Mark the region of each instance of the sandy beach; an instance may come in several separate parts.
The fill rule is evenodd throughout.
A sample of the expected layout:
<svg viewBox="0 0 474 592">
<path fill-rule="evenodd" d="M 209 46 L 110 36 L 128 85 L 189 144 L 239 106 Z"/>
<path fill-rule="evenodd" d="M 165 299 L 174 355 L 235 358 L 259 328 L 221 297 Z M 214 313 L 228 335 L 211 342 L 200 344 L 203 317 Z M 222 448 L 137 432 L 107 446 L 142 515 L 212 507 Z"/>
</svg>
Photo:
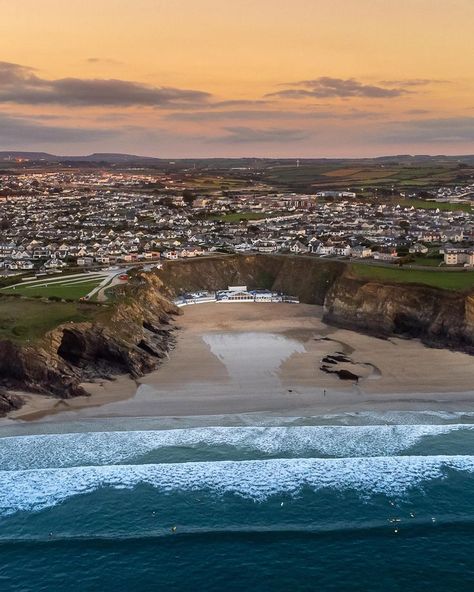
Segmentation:
<svg viewBox="0 0 474 592">
<path fill-rule="evenodd" d="M 382 409 L 415 409 L 474 410 L 474 359 L 463 353 L 428 348 L 417 341 L 394 338 L 384 340 L 328 326 L 322 322 L 322 307 L 301 304 L 210 303 L 185 307 L 183 315 L 175 321 L 179 327 L 176 347 L 158 370 L 136 381 L 124 376 L 108 381 L 84 385 L 92 396 L 65 400 L 28 394 L 26 405 L 10 415 L 11 419 L 37 420 L 49 417 L 62 420 L 81 417 L 175 416 L 211 415 L 268 412 L 285 415 L 316 414 L 331 411 Z M 321 368 L 327 356 L 335 356 L 341 361 L 324 364 L 330 371 L 344 369 L 358 376 L 359 380 L 342 380 L 337 374 L 324 372 Z"/>
</svg>

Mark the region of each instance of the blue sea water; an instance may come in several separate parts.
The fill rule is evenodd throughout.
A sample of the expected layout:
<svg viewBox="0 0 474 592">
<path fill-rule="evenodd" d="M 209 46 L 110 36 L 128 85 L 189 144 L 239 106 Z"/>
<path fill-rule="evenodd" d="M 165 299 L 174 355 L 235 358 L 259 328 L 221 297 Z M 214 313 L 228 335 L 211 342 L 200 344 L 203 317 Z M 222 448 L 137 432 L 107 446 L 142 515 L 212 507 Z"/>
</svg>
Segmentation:
<svg viewBox="0 0 474 592">
<path fill-rule="evenodd" d="M 0 434 L 0 591 L 151 591 L 159 590 L 196 591 L 239 590 L 266 591 L 465 591 L 474 589 L 474 416 L 468 414 L 414 413 L 344 414 L 314 418 L 218 418 L 189 422 L 146 419 L 98 420 L 4 426 Z"/>
</svg>

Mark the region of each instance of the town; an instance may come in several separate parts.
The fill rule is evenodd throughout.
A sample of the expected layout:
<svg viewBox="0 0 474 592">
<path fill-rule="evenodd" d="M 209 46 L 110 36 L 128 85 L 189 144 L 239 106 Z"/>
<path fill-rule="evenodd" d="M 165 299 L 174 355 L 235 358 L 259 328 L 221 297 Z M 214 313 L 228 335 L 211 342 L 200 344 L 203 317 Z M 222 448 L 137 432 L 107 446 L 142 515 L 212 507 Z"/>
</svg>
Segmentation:
<svg viewBox="0 0 474 592">
<path fill-rule="evenodd" d="M 287 192 L 260 184 L 203 191 L 187 188 L 168 175 L 150 172 L 90 171 L 86 170 L 44 172 L 33 171 L 0 175 L 0 272 L 3 276 L 55 272 L 71 269 L 98 269 L 116 265 L 124 266 L 166 259 L 190 258 L 216 253 L 284 253 L 327 258 L 356 259 L 364 262 L 421 266 L 474 267 L 474 183 L 451 187 L 438 187 L 427 199 L 400 191 L 389 200 L 368 198 L 360 191 L 333 190 L 310 193 Z"/>
</svg>

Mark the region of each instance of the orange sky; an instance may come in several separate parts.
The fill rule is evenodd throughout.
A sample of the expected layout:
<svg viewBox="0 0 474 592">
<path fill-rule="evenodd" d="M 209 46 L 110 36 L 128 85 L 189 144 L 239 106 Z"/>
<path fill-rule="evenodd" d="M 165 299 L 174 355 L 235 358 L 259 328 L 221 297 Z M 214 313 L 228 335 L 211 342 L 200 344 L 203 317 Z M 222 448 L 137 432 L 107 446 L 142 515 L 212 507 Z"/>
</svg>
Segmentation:
<svg viewBox="0 0 474 592">
<path fill-rule="evenodd" d="M 461 0 L 219 0 L 23 0 L 19 2 L 0 0 L 0 149 L 41 149 L 68 154 L 96 151 L 117 151 L 166 156 L 359 156 L 396 153 L 474 153 L 474 0 Z"/>
</svg>

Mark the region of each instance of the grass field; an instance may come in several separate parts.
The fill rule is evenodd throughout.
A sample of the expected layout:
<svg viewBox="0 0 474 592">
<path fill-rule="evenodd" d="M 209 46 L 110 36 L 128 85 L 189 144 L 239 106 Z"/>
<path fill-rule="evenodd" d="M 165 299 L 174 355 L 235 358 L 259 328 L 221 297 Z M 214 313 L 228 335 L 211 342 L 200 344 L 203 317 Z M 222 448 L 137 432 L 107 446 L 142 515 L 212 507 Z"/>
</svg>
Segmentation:
<svg viewBox="0 0 474 592">
<path fill-rule="evenodd" d="M 418 199 L 408 199 L 406 200 L 397 201 L 397 205 L 398 204 L 403 207 L 414 207 L 418 209 L 438 209 L 441 211 L 461 211 L 472 212 L 472 205 L 467 203 L 465 204 L 458 204 L 444 203 L 429 201 Z"/>
<path fill-rule="evenodd" d="M 397 283 L 416 283 L 449 290 L 462 291 L 474 289 L 474 271 L 420 270 L 397 268 L 392 268 L 372 265 L 358 264 L 352 264 L 351 269 L 357 277 L 365 279 L 385 281 Z"/>
<path fill-rule="evenodd" d="M 241 220 L 246 220 L 250 221 L 255 220 L 261 220 L 265 218 L 277 217 L 283 214 L 279 212 L 277 213 L 271 213 L 243 212 L 234 213 L 212 216 L 211 219 L 226 222 L 233 223 L 237 223 Z"/>
<path fill-rule="evenodd" d="M 247 187 L 249 185 L 248 181 L 242 179 L 230 177 L 226 177 L 196 176 L 191 178 L 187 177 L 183 180 L 188 188 L 203 190 L 207 189 L 214 190 L 224 187 L 231 189 L 239 189 Z"/>
<path fill-rule="evenodd" d="M 3 297 L 0 300 L 0 339 L 9 339 L 15 342 L 22 343 L 36 340 L 58 325 L 70 321 L 80 322 L 90 320 L 99 312 L 96 306 L 75 303 L 49 302 Z"/>
<path fill-rule="evenodd" d="M 424 162 L 385 162 L 387 163 L 347 161 L 303 162 L 298 167 L 293 164 L 278 164 L 263 171 L 262 180 L 272 184 L 296 188 L 329 189 L 351 188 L 357 191 L 372 188 L 391 190 L 392 186 L 396 188 L 427 188 L 443 185 L 457 185 L 470 180 L 471 176 L 474 172 L 474 166 L 470 163 L 460 169 L 457 162 L 445 161 L 441 160 L 437 162 L 430 161 Z"/>
<path fill-rule="evenodd" d="M 421 266 L 438 267 L 439 267 L 442 262 L 443 262 L 443 258 L 441 257 L 426 257 L 418 256 L 420 257 L 415 257 L 414 262 L 413 260 L 412 264 Z M 408 264 L 409 265 L 412 263 Z"/>
<path fill-rule="evenodd" d="M 85 282 L 68 285 L 62 284 L 54 284 L 42 286 L 21 286 L 3 289 L 2 292 L 12 294 L 18 294 L 32 298 L 37 297 L 43 297 L 47 298 L 51 297 L 74 300 L 78 300 L 86 295 L 94 288 L 98 285 L 98 281 L 89 281 Z"/>
<path fill-rule="evenodd" d="M 51 297 L 70 300 L 78 300 L 86 295 L 99 285 L 105 276 L 98 274 L 91 277 L 89 274 L 44 278 L 37 280 L 27 281 L 3 288 L 1 292 L 5 294 L 15 294 L 32 298 L 42 297 L 47 298 Z"/>
</svg>

